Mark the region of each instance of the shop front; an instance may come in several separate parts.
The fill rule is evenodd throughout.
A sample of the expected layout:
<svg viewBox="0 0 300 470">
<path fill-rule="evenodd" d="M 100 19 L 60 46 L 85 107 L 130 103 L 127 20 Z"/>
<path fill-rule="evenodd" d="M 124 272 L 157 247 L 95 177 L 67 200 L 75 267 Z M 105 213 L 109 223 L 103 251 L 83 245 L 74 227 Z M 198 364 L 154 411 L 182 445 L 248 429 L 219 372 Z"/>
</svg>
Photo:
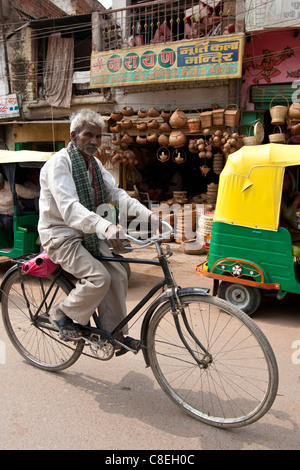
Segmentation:
<svg viewBox="0 0 300 470">
<path fill-rule="evenodd" d="M 289 145 L 300 144 L 300 106 L 299 102 L 300 70 L 299 29 L 288 28 L 278 31 L 260 31 L 250 34 L 246 40 L 242 91 L 241 96 L 241 105 L 243 109 L 241 133 L 245 135 L 254 137 L 254 131 L 256 123 L 260 122 L 264 130 L 264 137 L 262 141 L 257 143 L 283 143 Z"/>
<path fill-rule="evenodd" d="M 123 95 L 125 100 L 118 99 L 119 106 L 111 113 L 108 131 L 111 135 L 110 145 L 103 149 L 101 157 L 108 167 L 118 168 L 119 182 L 122 187 L 145 203 L 159 208 L 176 206 L 177 226 L 182 225 L 182 208 L 190 211 L 195 222 L 194 212 L 201 206 L 201 211 L 207 213 L 213 211 L 216 200 L 219 177 L 228 155 L 238 149 L 241 144 L 238 133 L 240 111 L 238 95 L 243 49 L 243 35 L 232 35 L 225 37 L 203 39 L 195 41 L 184 41 L 122 50 L 104 54 L 96 53 L 92 55 L 91 68 L 91 86 L 113 87 L 118 85 L 129 91 Z M 174 237 L 179 241 L 195 237 L 195 229 L 182 236 Z"/>
</svg>

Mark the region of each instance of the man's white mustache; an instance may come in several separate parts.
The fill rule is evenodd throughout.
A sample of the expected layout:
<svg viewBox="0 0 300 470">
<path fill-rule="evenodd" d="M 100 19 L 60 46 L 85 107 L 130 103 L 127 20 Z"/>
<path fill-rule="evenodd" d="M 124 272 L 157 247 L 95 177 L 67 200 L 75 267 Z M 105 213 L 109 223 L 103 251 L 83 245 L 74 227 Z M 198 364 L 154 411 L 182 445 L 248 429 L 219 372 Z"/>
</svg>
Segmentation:
<svg viewBox="0 0 300 470">
<path fill-rule="evenodd" d="M 96 146 L 86 146 L 85 148 L 85 152 L 86 151 L 90 150 L 90 153 L 95 153 L 98 149 L 98 147 Z"/>
</svg>

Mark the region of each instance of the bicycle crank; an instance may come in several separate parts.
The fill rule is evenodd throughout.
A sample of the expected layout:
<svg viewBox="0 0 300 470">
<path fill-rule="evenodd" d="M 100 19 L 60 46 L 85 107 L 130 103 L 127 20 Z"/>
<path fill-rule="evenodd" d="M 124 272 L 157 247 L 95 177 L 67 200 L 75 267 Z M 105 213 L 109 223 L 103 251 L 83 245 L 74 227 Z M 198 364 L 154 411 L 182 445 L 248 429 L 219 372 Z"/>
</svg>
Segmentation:
<svg viewBox="0 0 300 470">
<path fill-rule="evenodd" d="M 111 359 L 114 355 L 115 350 L 114 346 L 109 339 L 110 338 L 107 338 L 103 335 L 93 333 L 88 336 L 89 337 L 85 336 L 83 338 L 89 345 L 91 351 L 94 356 L 98 359 L 105 361 Z"/>
</svg>

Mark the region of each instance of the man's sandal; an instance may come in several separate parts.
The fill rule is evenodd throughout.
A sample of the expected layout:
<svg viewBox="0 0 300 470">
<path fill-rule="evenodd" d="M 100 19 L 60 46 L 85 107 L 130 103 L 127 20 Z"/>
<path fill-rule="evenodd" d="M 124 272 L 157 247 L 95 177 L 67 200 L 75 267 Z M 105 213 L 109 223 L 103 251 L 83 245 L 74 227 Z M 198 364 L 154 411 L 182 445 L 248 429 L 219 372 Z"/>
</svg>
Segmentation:
<svg viewBox="0 0 300 470">
<path fill-rule="evenodd" d="M 56 320 L 50 316 L 49 319 L 50 323 L 54 326 L 58 328 L 61 338 L 66 341 L 79 341 L 81 338 L 81 334 L 79 330 L 78 330 L 76 326 L 70 318 L 66 316 Z"/>
<path fill-rule="evenodd" d="M 128 336 L 123 338 L 119 341 L 121 342 L 130 349 L 124 348 L 126 347 L 121 347 L 121 349 L 117 350 L 115 354 L 116 356 L 120 356 L 125 354 L 131 350 L 136 353 L 142 348 L 142 345 L 140 340 L 137 340 Z"/>
</svg>

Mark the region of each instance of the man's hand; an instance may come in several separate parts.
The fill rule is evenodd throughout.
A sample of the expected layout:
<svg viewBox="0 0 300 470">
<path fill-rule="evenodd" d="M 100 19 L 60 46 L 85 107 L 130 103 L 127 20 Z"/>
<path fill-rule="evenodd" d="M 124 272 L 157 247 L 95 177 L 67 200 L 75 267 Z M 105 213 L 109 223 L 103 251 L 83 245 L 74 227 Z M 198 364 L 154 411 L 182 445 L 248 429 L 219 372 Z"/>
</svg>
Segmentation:
<svg viewBox="0 0 300 470">
<path fill-rule="evenodd" d="M 115 251 L 124 251 L 123 241 L 126 241 L 126 236 L 124 231 L 122 227 L 111 224 L 111 226 L 110 224 L 105 232 L 105 236 L 107 240 Z"/>
<path fill-rule="evenodd" d="M 162 219 L 158 216 L 156 214 L 152 213 L 150 216 L 151 227 L 151 231 L 153 235 L 157 233 L 161 233 L 163 232 L 162 225 Z"/>
</svg>

